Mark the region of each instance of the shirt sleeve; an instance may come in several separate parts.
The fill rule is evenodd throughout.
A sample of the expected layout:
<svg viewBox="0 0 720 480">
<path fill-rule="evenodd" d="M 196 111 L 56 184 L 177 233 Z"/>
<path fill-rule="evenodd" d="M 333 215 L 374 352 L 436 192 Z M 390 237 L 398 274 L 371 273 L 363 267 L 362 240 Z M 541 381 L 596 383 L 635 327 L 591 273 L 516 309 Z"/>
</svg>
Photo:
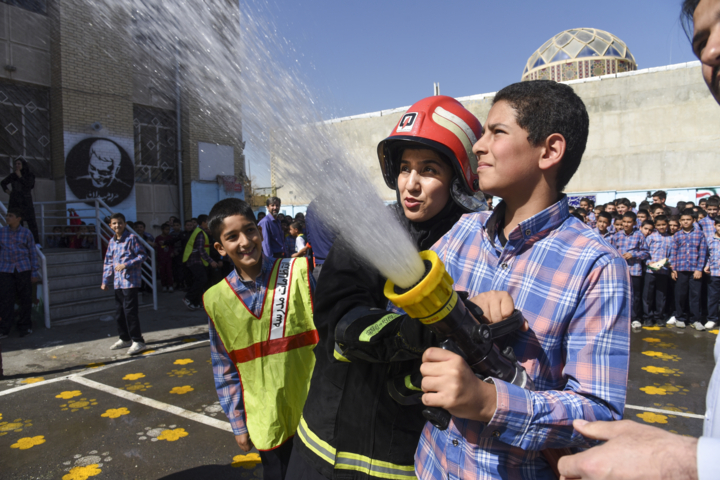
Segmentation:
<svg viewBox="0 0 720 480">
<path fill-rule="evenodd" d="M 295 240 L 295 252 L 298 252 L 307 245 L 304 238 L 300 236 L 297 236 Z"/>
<path fill-rule="evenodd" d="M 26 243 L 28 247 L 30 258 L 31 272 L 31 277 L 36 279 L 40 279 L 39 269 L 38 256 L 34 240 L 34 238 L 28 230 Z"/>
<path fill-rule="evenodd" d="M 104 261 L 103 272 L 103 276 L 102 285 L 107 286 L 112 280 L 114 275 L 113 264 L 113 259 L 114 251 L 112 239 L 108 243 L 108 247 L 106 253 Z"/>
<path fill-rule="evenodd" d="M 243 401 L 239 373 L 229 356 L 217 332 L 211 319 L 209 319 L 209 331 L 211 358 L 215 386 L 220 404 L 231 425 L 234 435 L 239 435 L 248 433 L 245 422 Z"/>
<path fill-rule="evenodd" d="M 701 234 L 701 237 L 699 243 L 699 248 L 697 265 L 699 266 L 698 270 L 702 270 L 706 260 L 708 252 L 708 245 L 705 236 Z"/>
<path fill-rule="evenodd" d="M 670 255 L 669 262 L 670 260 L 670 266 L 671 270 L 676 270 L 676 265 L 678 250 L 678 244 L 675 236 L 673 236 L 671 240 Z"/>
<path fill-rule="evenodd" d="M 130 251 L 131 257 L 125 264 L 126 268 L 130 268 L 135 266 L 140 265 L 145 261 L 147 257 L 147 253 L 144 247 L 137 238 L 138 237 L 130 237 L 128 246 Z"/>
<path fill-rule="evenodd" d="M 497 392 L 497 409 L 489 424 L 479 436 L 487 438 L 493 436 L 505 443 L 527 450 L 537 450 L 587 445 L 586 440 L 572 428 L 573 419 L 592 421 L 609 421 L 622 419 L 627 387 L 630 336 L 629 325 L 630 279 L 627 264 L 622 258 L 613 258 L 608 265 L 596 267 L 585 280 L 576 312 L 563 339 L 563 348 L 565 352 L 563 375 L 567 382 L 563 390 L 530 391 L 498 379 L 493 379 Z"/>
<path fill-rule="evenodd" d="M 716 480 L 719 478 L 718 471 L 718 463 L 717 456 L 720 449 L 720 438 L 714 438 L 702 436 L 698 439 L 697 448 L 697 466 L 698 480 Z"/>
<path fill-rule="evenodd" d="M 638 246 L 631 251 L 633 257 L 639 260 L 646 260 L 650 259 L 650 255 L 649 248 L 647 244 L 643 234 L 641 233 L 639 234 L 643 237 L 639 241 Z"/>
</svg>

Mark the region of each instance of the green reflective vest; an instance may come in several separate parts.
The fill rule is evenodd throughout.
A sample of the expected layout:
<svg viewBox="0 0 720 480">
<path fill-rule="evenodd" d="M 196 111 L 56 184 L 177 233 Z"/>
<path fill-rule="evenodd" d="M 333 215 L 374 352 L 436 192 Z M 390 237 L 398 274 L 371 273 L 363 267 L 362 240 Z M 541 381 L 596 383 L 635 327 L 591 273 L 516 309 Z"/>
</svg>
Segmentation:
<svg viewBox="0 0 720 480">
<path fill-rule="evenodd" d="M 205 243 L 204 249 L 208 255 L 210 250 L 209 239 L 208 235 L 200 228 L 198 226 L 192 233 L 186 244 L 182 259 L 183 263 L 187 262 L 191 254 L 194 247 L 194 243 L 198 234 L 202 233 L 204 237 Z M 201 258 L 202 262 L 204 266 L 208 266 L 208 264 L 205 260 Z"/>
<path fill-rule="evenodd" d="M 306 399 L 315 362 L 313 350 L 319 339 L 312 317 L 312 303 L 307 258 L 289 258 L 276 261 L 267 287 L 261 317 L 257 317 L 246 307 L 226 281 L 221 282 L 209 289 L 203 297 L 205 307 L 229 356 L 236 365 L 240 376 L 247 427 L 250 438 L 258 450 L 270 450 L 281 445 L 296 433 Z"/>
</svg>

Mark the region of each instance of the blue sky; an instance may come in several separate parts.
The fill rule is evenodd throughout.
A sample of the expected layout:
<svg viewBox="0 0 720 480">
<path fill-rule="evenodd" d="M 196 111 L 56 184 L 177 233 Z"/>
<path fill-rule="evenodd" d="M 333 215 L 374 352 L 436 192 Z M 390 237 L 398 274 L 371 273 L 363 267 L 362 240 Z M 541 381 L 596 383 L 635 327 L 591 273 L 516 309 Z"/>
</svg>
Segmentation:
<svg viewBox="0 0 720 480">
<path fill-rule="evenodd" d="M 439 82 L 442 94 L 457 97 L 496 91 L 509 84 L 519 81 L 526 61 L 539 46 L 559 32 L 571 28 L 590 27 L 609 31 L 624 41 L 633 53 L 641 69 L 695 60 L 678 20 L 681 0 L 583 1 L 546 0 L 542 1 L 426 0 L 347 1 L 297 0 L 273 0 L 267 7 L 279 33 L 295 47 L 297 60 L 312 89 L 328 109 L 327 117 L 339 117 L 409 105 L 433 93 L 433 82 Z M 269 185 L 269 169 L 265 155 L 250 148 L 246 152 L 259 187 Z"/>
</svg>

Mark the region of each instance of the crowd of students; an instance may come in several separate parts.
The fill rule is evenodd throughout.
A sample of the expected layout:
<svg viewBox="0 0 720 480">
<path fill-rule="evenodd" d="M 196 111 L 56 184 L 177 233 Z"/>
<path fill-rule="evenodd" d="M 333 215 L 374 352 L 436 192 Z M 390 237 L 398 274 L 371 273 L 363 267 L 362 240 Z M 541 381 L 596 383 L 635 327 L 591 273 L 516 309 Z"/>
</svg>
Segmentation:
<svg viewBox="0 0 720 480">
<path fill-rule="evenodd" d="M 675 208 L 665 205 L 666 191 L 656 191 L 652 196 L 653 202 L 644 201 L 637 205 L 626 198 L 620 198 L 603 205 L 597 205 L 588 197 L 581 198 L 579 208 L 570 207 L 571 214 L 589 225 L 618 250 L 628 263 L 632 282 L 632 327 L 636 330 L 644 326 L 673 326 L 684 329 L 687 324 L 700 331 L 712 329 L 718 325 L 718 308 L 720 304 L 720 216 L 716 216 L 720 205 L 720 196 L 713 195 L 698 201 L 678 202 Z"/>
</svg>

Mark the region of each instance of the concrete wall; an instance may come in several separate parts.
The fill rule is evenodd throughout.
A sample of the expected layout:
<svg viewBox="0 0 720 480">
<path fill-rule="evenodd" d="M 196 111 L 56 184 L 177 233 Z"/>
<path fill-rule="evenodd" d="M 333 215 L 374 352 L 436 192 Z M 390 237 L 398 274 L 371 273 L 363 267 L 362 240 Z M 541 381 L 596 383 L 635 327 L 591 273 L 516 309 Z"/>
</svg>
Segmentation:
<svg viewBox="0 0 720 480">
<path fill-rule="evenodd" d="M 701 77 L 699 62 L 690 63 L 567 82 L 585 102 L 590 116 L 590 131 L 587 148 L 581 166 L 565 190 L 569 193 L 576 192 L 625 191 L 699 187 L 720 185 L 720 170 L 717 166 L 717 155 L 720 150 L 720 109 L 711 96 Z M 377 144 L 388 135 L 407 107 L 330 120 L 338 136 L 347 143 L 347 147 L 365 161 L 363 168 L 367 170 L 382 198 L 387 201 L 395 201 L 395 194 L 385 186 L 378 163 L 376 151 Z M 484 123 L 496 93 L 457 98 Z M 302 195 L 302 186 L 294 184 L 291 178 L 276 178 L 274 183 L 284 186 L 279 195 L 285 204 L 306 204 L 309 200 Z"/>
</svg>

